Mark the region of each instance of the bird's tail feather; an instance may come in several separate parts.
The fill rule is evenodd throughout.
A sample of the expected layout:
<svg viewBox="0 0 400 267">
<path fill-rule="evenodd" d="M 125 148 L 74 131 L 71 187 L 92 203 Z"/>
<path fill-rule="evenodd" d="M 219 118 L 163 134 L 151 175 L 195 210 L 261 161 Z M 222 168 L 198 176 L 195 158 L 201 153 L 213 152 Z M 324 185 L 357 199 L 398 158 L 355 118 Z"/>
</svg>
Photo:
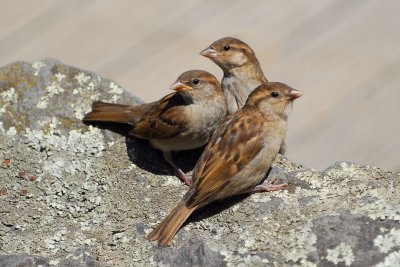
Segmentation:
<svg viewBox="0 0 400 267">
<path fill-rule="evenodd" d="M 133 106 L 118 104 L 101 102 L 99 101 L 92 104 L 92 111 L 85 115 L 83 119 L 84 122 L 92 122 L 96 121 L 103 122 L 128 123 L 132 124 L 136 122 L 142 116 L 144 109 L 144 105 Z"/>
<path fill-rule="evenodd" d="M 174 209 L 147 237 L 147 239 L 152 240 L 157 240 L 159 246 L 164 246 L 168 245 L 182 225 L 190 215 L 197 207 L 192 207 L 190 208 L 186 207 L 185 203 L 183 200 L 178 206 L 174 208 Z"/>
</svg>

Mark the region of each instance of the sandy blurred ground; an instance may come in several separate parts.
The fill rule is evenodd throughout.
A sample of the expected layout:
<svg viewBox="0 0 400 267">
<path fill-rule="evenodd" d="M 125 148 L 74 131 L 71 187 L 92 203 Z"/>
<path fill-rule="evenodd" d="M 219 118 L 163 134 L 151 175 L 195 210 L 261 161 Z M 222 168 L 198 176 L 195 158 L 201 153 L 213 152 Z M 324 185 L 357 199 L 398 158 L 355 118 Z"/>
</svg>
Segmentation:
<svg viewBox="0 0 400 267">
<path fill-rule="evenodd" d="M 1 0 L 0 7 L 2 14 L 0 18 L 0 66 L 19 60 L 32 62 L 47 57 L 53 57 L 65 63 L 93 71 L 116 81 L 127 90 L 147 101 L 155 100 L 169 92 L 168 87 L 181 72 L 190 69 L 206 69 L 221 78 L 222 73 L 213 63 L 198 55 L 199 51 L 218 38 L 226 36 L 238 37 L 253 47 L 269 80 L 285 82 L 306 93 L 294 106 L 288 134 L 288 157 L 309 167 L 321 170 L 337 161 L 351 161 L 363 164 L 372 164 L 390 170 L 400 170 L 400 39 L 400 1 L 353 0 L 299 1 L 148 1 L 71 1 L 67 0 L 15 1 Z"/>
</svg>

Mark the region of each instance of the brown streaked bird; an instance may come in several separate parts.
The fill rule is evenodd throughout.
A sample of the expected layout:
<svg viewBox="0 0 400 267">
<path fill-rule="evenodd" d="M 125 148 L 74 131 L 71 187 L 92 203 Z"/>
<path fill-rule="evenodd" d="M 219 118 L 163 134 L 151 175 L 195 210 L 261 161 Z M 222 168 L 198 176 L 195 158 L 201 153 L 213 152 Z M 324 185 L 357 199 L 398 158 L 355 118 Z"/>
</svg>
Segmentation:
<svg viewBox="0 0 400 267">
<path fill-rule="evenodd" d="M 268 82 L 264 74 L 252 48 L 241 40 L 231 37 L 225 37 L 214 42 L 207 48 L 200 52 L 201 55 L 210 59 L 220 67 L 223 71 L 223 77 L 221 83 L 224 92 L 228 107 L 228 113 L 230 114 L 243 107 L 249 95 L 255 88 L 264 83 Z"/>
<path fill-rule="evenodd" d="M 159 247 L 168 245 L 176 233 L 193 211 L 216 200 L 222 199 L 239 194 L 280 190 L 287 188 L 287 184 L 273 185 L 274 181 L 260 184 L 267 173 L 273 161 L 277 155 L 287 130 L 287 117 L 293 100 L 300 97 L 302 93 L 282 83 L 271 82 L 261 85 L 251 93 L 244 107 L 227 118 L 216 131 L 200 158 L 194 170 L 193 183 L 181 201 L 163 221 L 147 236 L 148 240 L 157 240 Z"/>
<path fill-rule="evenodd" d="M 231 37 L 224 37 L 214 42 L 207 48 L 200 52 L 201 55 L 210 59 L 220 67 L 223 71 L 223 77 L 221 83 L 227 103 L 228 114 L 232 114 L 234 112 L 243 107 L 250 93 L 258 86 L 268 81 L 264 74 L 252 48 L 241 40 Z M 286 145 L 284 141 L 279 152 L 280 154 L 284 154 L 286 150 Z"/>
<path fill-rule="evenodd" d="M 90 113 L 86 114 L 82 121 L 87 122 L 104 122 L 127 123 L 133 126 L 128 135 L 148 140 L 153 147 L 162 151 L 165 159 L 175 170 L 179 178 L 189 186 L 192 182 L 186 175 L 174 162 L 172 158 L 172 152 L 193 149 L 203 146 L 208 142 L 214 131 L 226 116 L 226 104 L 222 90 L 218 81 L 215 77 L 206 71 L 198 70 L 194 70 L 185 72 L 179 76 L 177 80 L 170 88 L 176 92 L 170 94 L 155 102 L 133 106 L 99 102 L 94 102 Z"/>
</svg>

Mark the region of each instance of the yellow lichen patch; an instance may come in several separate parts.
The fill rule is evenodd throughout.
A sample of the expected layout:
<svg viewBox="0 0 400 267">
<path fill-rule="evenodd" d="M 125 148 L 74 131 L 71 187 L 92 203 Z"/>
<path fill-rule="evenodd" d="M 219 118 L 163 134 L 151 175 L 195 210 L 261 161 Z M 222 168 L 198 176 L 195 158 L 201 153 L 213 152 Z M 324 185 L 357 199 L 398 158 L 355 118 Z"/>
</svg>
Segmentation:
<svg viewBox="0 0 400 267">
<path fill-rule="evenodd" d="M 0 73 L 0 80 L 7 82 L 3 85 L 6 88 L 27 88 L 27 89 L 36 87 L 38 84 L 38 79 L 34 76 L 28 74 L 21 66 L 19 62 L 12 64 L 5 67 L 4 67 Z"/>
</svg>

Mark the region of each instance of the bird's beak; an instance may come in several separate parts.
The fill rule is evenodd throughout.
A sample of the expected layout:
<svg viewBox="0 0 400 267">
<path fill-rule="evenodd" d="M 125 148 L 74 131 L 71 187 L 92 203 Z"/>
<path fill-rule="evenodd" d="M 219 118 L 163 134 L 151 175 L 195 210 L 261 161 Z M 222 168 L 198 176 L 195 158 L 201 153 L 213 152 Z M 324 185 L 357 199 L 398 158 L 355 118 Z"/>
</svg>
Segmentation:
<svg viewBox="0 0 400 267">
<path fill-rule="evenodd" d="M 201 55 L 203 56 L 211 59 L 216 57 L 217 56 L 217 52 L 213 49 L 209 47 L 200 52 L 200 56 Z"/>
<path fill-rule="evenodd" d="M 192 90 L 192 87 L 189 86 L 184 84 L 179 81 L 176 82 L 170 86 L 170 89 L 178 92 L 182 92 L 190 90 Z"/>
<path fill-rule="evenodd" d="M 297 90 L 292 89 L 289 93 L 289 95 L 292 101 L 293 100 L 294 100 L 302 96 L 303 94 L 303 93 Z"/>
</svg>

